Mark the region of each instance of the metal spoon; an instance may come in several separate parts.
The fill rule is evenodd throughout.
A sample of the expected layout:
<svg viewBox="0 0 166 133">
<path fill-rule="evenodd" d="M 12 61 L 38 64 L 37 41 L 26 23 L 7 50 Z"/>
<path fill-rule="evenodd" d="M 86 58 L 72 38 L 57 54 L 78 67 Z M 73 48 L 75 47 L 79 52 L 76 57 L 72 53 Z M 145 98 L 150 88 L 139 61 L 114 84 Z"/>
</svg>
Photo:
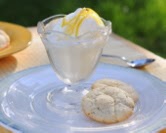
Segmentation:
<svg viewBox="0 0 166 133">
<path fill-rule="evenodd" d="M 126 62 L 128 66 L 135 68 L 142 67 L 151 63 L 155 61 L 155 59 L 149 58 L 140 59 L 134 60 L 130 60 L 123 56 L 111 55 L 106 54 L 102 54 L 102 57 L 108 57 L 117 58 L 122 60 Z"/>
</svg>

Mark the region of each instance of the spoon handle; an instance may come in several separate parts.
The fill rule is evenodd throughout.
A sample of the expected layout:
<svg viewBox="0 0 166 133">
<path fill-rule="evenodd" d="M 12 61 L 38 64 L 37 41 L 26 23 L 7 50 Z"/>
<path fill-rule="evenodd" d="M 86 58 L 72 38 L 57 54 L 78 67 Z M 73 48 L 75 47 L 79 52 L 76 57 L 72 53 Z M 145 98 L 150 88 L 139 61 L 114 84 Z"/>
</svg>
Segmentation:
<svg viewBox="0 0 166 133">
<path fill-rule="evenodd" d="M 128 62 L 130 61 L 126 58 L 127 57 L 114 55 L 102 54 L 102 57 L 108 57 L 117 58 L 127 62 Z"/>
</svg>

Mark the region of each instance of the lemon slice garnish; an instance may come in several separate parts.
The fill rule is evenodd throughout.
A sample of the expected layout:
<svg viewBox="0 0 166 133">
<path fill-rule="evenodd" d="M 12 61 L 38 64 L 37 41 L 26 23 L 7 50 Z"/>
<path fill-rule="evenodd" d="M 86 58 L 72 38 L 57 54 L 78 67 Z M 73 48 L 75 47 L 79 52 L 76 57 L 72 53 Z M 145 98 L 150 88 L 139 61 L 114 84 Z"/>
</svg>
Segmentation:
<svg viewBox="0 0 166 133">
<path fill-rule="evenodd" d="M 89 8 L 83 8 L 76 16 L 71 19 L 67 21 L 66 17 L 63 18 L 62 23 L 62 27 L 66 27 L 65 29 L 65 33 L 70 34 L 68 35 L 73 35 L 78 36 L 80 27 L 83 21 L 89 17 L 93 18 L 99 26 L 104 26 L 103 22 L 99 16 L 96 12 Z"/>
</svg>

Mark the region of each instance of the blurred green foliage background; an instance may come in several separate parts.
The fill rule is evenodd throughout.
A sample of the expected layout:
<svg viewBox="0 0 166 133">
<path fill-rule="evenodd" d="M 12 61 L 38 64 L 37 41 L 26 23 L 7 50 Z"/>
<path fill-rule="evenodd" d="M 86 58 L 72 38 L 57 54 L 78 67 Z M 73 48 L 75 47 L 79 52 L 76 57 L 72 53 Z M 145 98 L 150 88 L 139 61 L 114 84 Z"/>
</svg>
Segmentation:
<svg viewBox="0 0 166 133">
<path fill-rule="evenodd" d="M 113 24 L 113 32 L 126 38 L 144 47 L 165 58 L 166 58 L 166 4 L 166 0 L 0 0 L 0 7 L 1 11 L 0 16 L 0 21 L 6 21 L 23 25 L 24 26 L 36 26 L 37 22 L 49 16 L 62 13 L 65 14 L 75 11 L 79 7 L 89 7 L 95 10 L 99 15 L 108 20 L 111 20 Z"/>
</svg>

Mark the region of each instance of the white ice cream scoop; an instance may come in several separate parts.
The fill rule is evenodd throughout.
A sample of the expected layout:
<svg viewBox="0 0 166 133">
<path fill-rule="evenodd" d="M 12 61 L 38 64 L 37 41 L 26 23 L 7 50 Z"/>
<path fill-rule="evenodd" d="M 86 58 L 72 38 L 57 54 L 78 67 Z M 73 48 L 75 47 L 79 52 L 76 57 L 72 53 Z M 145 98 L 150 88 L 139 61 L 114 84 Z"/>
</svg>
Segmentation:
<svg viewBox="0 0 166 133">
<path fill-rule="evenodd" d="M 76 11 L 65 16 L 64 18 L 56 19 L 52 21 L 47 25 L 47 29 L 45 30 L 54 30 L 56 31 L 65 33 L 72 36 L 79 36 L 85 34 L 85 33 L 98 30 L 104 27 L 104 24 L 102 20 L 98 14 L 96 12 L 89 8 L 78 8 Z"/>
</svg>

